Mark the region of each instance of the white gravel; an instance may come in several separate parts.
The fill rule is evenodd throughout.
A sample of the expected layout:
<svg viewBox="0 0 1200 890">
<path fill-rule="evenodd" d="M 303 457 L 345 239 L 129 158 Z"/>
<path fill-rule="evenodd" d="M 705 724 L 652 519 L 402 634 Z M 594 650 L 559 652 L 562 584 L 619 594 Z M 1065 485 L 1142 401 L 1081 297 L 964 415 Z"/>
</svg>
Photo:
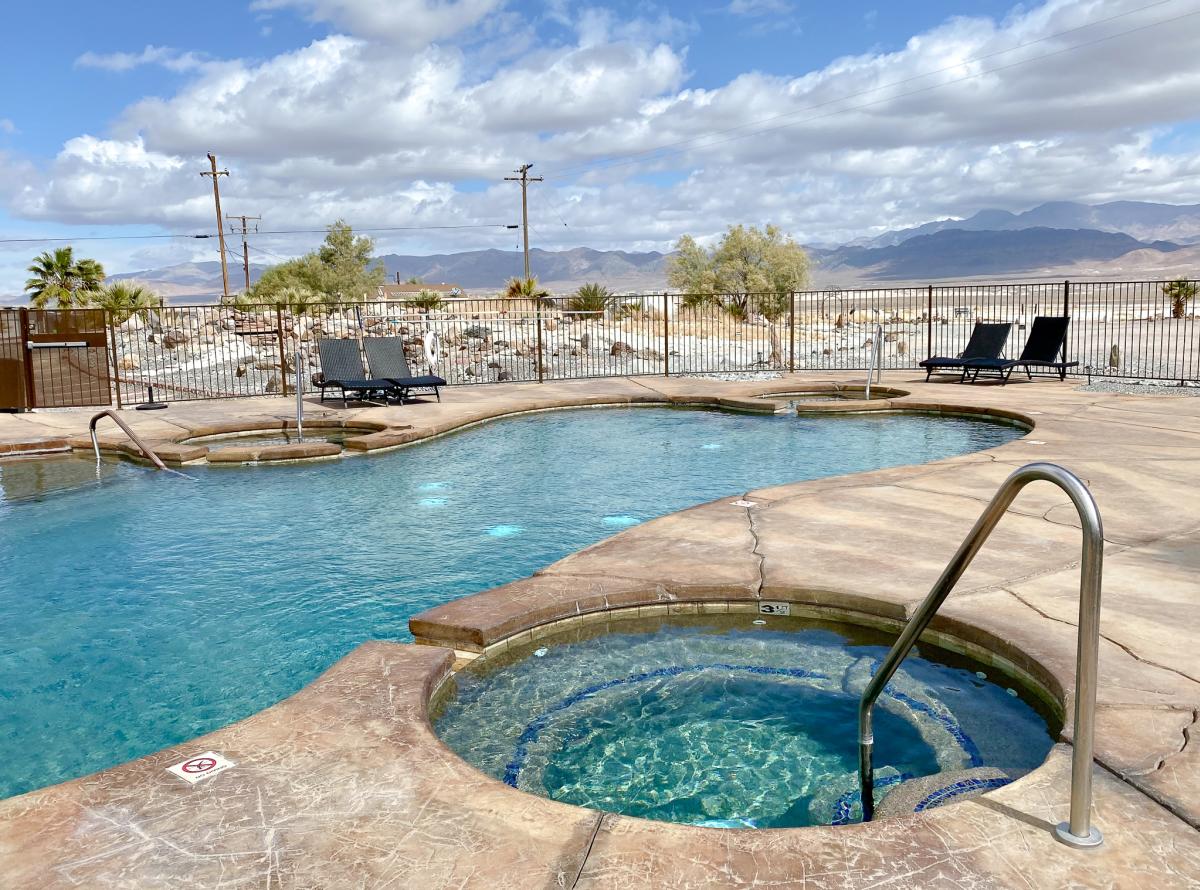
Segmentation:
<svg viewBox="0 0 1200 890">
<path fill-rule="evenodd" d="M 1081 392 L 1106 392 L 1145 396 L 1187 396 L 1200 397 L 1200 382 L 1190 382 L 1183 386 L 1163 381 L 1131 380 L 1098 380 L 1076 387 Z"/>
</svg>

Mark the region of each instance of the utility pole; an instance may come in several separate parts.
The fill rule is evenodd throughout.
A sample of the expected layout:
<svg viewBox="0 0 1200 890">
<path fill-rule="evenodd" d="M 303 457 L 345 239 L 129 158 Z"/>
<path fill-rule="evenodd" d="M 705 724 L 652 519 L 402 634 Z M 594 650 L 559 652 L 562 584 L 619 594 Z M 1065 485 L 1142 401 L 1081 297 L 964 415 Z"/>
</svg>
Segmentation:
<svg viewBox="0 0 1200 890">
<path fill-rule="evenodd" d="M 522 221 L 524 244 L 524 274 L 526 279 L 530 279 L 529 242 L 527 197 L 527 187 L 530 182 L 543 182 L 543 177 L 529 177 L 528 172 L 533 164 L 525 163 L 516 172 L 519 176 L 505 177 L 505 181 L 520 181 L 522 194 Z"/>
<path fill-rule="evenodd" d="M 229 171 L 226 169 L 218 171 L 216 156 L 210 151 L 207 155 L 211 165 L 211 171 L 202 171 L 199 175 L 212 177 L 221 260 L 223 287 L 223 296 L 229 296 L 229 284 L 224 237 L 224 224 L 221 211 L 218 181 L 219 176 L 229 176 Z"/>
<path fill-rule="evenodd" d="M 261 216 L 233 215 L 227 214 L 226 219 L 241 221 L 241 226 L 240 233 L 242 237 L 243 251 L 243 261 L 245 280 L 245 287 L 246 291 L 250 291 L 250 276 L 248 258 L 248 243 L 247 239 L 248 227 L 248 221 L 256 221 L 255 232 L 258 231 L 257 221 L 262 220 Z"/>
</svg>

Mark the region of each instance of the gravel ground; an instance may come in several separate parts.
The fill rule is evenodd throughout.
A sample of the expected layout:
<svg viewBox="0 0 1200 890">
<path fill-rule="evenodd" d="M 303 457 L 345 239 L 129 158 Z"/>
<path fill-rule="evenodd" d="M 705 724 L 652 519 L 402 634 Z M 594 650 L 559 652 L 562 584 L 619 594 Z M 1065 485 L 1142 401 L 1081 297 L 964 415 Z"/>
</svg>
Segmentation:
<svg viewBox="0 0 1200 890">
<path fill-rule="evenodd" d="M 1146 396 L 1187 396 L 1200 397 L 1200 383 L 1192 383 L 1188 385 L 1182 386 L 1159 382 L 1127 380 L 1120 381 L 1114 380 L 1099 380 L 1077 387 L 1078 391 L 1091 392 L 1107 392 Z"/>
</svg>

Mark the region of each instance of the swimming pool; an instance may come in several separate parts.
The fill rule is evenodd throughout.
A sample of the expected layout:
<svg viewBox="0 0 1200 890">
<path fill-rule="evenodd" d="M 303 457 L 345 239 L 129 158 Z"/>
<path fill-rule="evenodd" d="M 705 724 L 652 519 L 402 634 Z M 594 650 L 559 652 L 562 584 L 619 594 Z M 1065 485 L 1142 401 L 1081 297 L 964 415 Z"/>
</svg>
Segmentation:
<svg viewBox="0 0 1200 890">
<path fill-rule="evenodd" d="M 621 620 L 546 637 L 500 656 L 479 659 L 458 673 L 438 694 L 437 733 L 463 758 L 491 776 L 522 790 L 572 804 L 658 820 L 732 828 L 773 828 L 845 823 L 859 819 L 857 709 L 860 693 L 887 652 L 892 636 L 855 625 L 752 615 L 711 615 L 653 620 Z M 1058 724 L 1045 707 L 966 660 L 922 643 L 901 667 L 880 698 L 874 730 L 877 743 L 876 797 L 914 777 L 995 767 L 1015 776 L 1040 765 L 1053 743 Z M 954 795 L 939 789 L 915 804 L 919 810 Z"/>
<path fill-rule="evenodd" d="M 187 468 L 195 483 L 124 463 L 105 463 L 100 482 L 85 459 L 0 463 L 0 628 L 0 797 L 71 778 L 177 743 L 256 712 L 300 688 L 356 645 L 370 639 L 408 640 L 408 616 L 439 603 L 521 577 L 628 525 L 718 497 L 778 483 L 927 461 L 999 445 L 1023 433 L 1011 425 L 933 416 L 863 415 L 844 417 L 745 416 L 712 411 L 631 408 L 560 411 L 499 420 L 393 453 L 311 465 Z"/>
</svg>

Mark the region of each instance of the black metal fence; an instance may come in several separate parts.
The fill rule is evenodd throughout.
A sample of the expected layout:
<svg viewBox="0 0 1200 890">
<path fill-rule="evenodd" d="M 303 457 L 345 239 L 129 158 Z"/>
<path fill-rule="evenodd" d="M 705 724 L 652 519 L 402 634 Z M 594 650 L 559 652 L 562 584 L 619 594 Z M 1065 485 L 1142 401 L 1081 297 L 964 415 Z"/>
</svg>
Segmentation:
<svg viewBox="0 0 1200 890">
<path fill-rule="evenodd" d="M 414 373 L 433 370 L 453 385 L 498 382 L 531 382 L 614 376 L 740 373 L 755 371 L 863 371 L 878 331 L 885 369 L 910 369 L 930 354 L 957 356 L 977 321 L 1006 321 L 1015 324 L 1006 352 L 1017 356 L 1034 316 L 1067 314 L 1072 318 L 1067 351 L 1081 375 L 1183 382 L 1200 380 L 1199 299 L 1178 299 L 1159 281 L 964 285 L 813 291 L 790 294 L 712 295 L 644 294 L 613 297 L 602 310 L 565 297 L 543 300 L 459 299 L 431 308 L 399 300 L 299 307 L 209 305 L 168 307 L 110 321 L 114 380 L 121 405 L 146 401 L 151 385 L 157 399 L 176 400 L 281 394 L 294 385 L 297 360 L 306 390 L 320 370 L 315 343 L 321 337 L 365 339 L 384 335 L 404 338 Z"/>
</svg>

